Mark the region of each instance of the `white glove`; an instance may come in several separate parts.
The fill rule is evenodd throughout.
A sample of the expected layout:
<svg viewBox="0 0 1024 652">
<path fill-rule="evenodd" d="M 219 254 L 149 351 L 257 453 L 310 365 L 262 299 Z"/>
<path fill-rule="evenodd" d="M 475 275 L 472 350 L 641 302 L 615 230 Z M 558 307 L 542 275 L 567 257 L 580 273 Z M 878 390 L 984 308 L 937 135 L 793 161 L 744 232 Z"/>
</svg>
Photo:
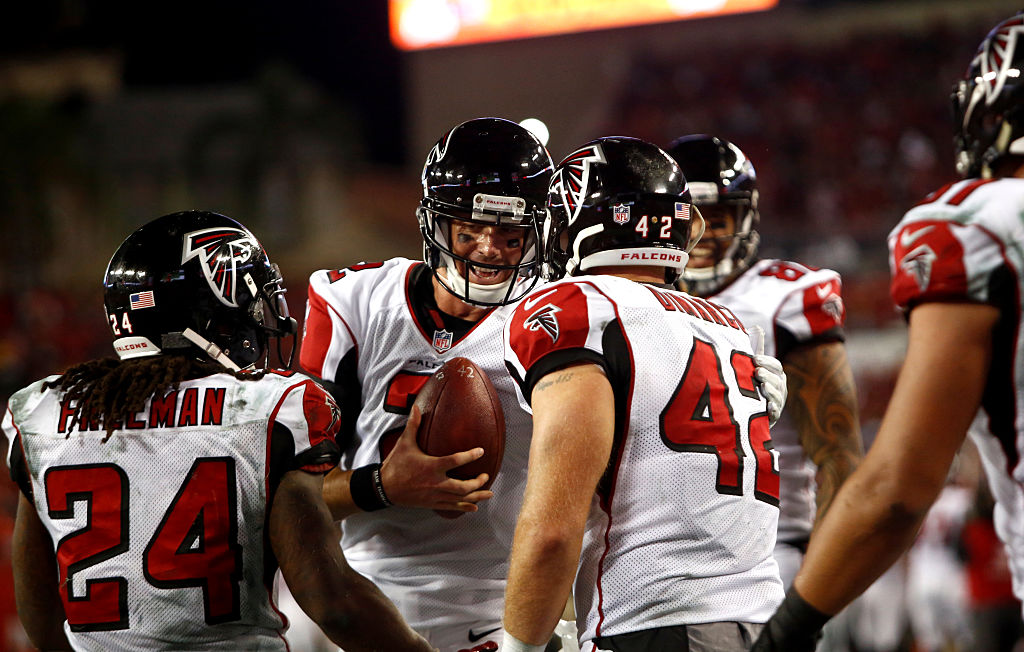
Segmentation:
<svg viewBox="0 0 1024 652">
<path fill-rule="evenodd" d="M 756 367 L 755 377 L 760 384 L 762 393 L 767 400 L 770 425 L 774 425 L 780 418 L 788 396 L 787 380 L 781 362 L 774 357 L 764 354 L 764 331 L 758 326 L 752 326 L 756 339 L 754 344 L 755 354 L 754 359 Z"/>
<path fill-rule="evenodd" d="M 575 621 L 571 620 L 560 619 L 560 620 L 553 633 L 561 639 L 561 652 L 580 652 L 577 629 Z"/>
</svg>

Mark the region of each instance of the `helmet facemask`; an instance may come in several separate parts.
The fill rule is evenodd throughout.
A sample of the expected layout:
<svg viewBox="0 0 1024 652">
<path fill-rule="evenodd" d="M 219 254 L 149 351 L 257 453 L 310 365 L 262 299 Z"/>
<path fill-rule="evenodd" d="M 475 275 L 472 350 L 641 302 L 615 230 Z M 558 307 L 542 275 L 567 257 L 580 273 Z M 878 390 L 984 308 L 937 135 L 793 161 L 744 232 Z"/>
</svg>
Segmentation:
<svg viewBox="0 0 1024 652">
<path fill-rule="evenodd" d="M 694 268 L 693 263 L 703 263 L 706 256 L 691 257 L 691 265 L 684 270 L 682 276 L 688 292 L 700 296 L 709 296 L 721 290 L 750 266 L 756 259 L 760 240 L 757 230 L 759 223 L 757 178 L 753 165 L 740 148 L 725 139 L 706 134 L 694 134 L 681 137 L 672 142 L 667 150 L 678 163 L 686 176 L 694 205 L 702 208 L 706 213 L 706 218 L 714 224 L 727 215 L 733 219 L 733 232 L 712 238 L 710 233 L 698 247 L 700 254 L 705 246 L 713 248 L 712 264 Z M 717 230 L 712 223 L 708 231 Z"/>
<path fill-rule="evenodd" d="M 756 221 L 756 189 L 752 196 L 732 199 L 718 195 L 717 188 L 703 188 L 714 184 L 691 181 L 690 186 L 696 204 L 702 207 L 708 224 L 704 239 L 697 244 L 697 248 L 709 247 L 713 250 L 710 256 L 714 262 L 710 265 L 693 267 L 695 257 L 691 256 L 691 263 L 681 274 L 689 292 L 701 296 L 713 294 L 729 283 L 750 266 L 756 257 L 760 240 L 758 232 L 754 228 Z M 732 218 L 733 226 L 732 231 L 716 236 L 710 234 L 716 230 L 715 223 L 724 217 L 723 212 Z"/>
<path fill-rule="evenodd" d="M 553 166 L 547 150 L 532 132 L 513 122 L 499 118 L 478 118 L 459 124 L 440 139 L 428 155 L 421 176 L 424 194 L 416 214 L 424 246 L 424 259 L 444 289 L 461 301 L 478 306 L 492 307 L 514 302 L 530 291 L 539 279 L 540 267 L 538 228 L 543 219 L 546 190 Z M 523 229 L 521 258 L 515 263 L 471 261 L 456 253 L 457 246 L 452 241 L 453 220 L 499 229 Z M 482 283 L 471 280 L 471 267 L 477 270 L 492 270 L 508 277 L 497 283 Z"/>
<path fill-rule="evenodd" d="M 416 212 L 424 242 L 424 260 L 433 270 L 442 287 L 461 300 L 474 305 L 490 307 L 514 302 L 526 295 L 539 280 L 538 229 L 537 209 L 526 211 L 529 204 L 524 198 L 483 195 L 478 193 L 474 198 L 474 209 L 469 215 L 425 198 Z M 468 259 L 456 253 L 452 239 L 453 221 L 488 227 L 522 230 L 522 254 L 518 261 L 511 263 L 492 263 Z M 468 279 L 470 267 L 508 274 L 505 279 L 495 284 L 475 283 Z"/>
</svg>

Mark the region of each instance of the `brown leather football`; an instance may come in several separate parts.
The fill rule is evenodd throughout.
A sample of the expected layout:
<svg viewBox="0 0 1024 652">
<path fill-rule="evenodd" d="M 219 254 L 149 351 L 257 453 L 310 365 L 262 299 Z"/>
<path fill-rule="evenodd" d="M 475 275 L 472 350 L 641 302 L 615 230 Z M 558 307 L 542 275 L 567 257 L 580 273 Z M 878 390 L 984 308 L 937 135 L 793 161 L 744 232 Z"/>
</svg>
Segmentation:
<svg viewBox="0 0 1024 652">
<path fill-rule="evenodd" d="M 484 448 L 484 455 L 477 460 L 449 471 L 449 476 L 461 479 L 470 479 L 487 472 L 489 479 L 483 488 L 489 488 L 499 472 L 503 456 L 505 440 L 505 423 L 502 407 L 492 382 L 478 366 L 467 358 L 457 357 L 447 361 L 431 376 L 418 393 L 415 402 L 423 415 L 417 434 L 418 445 L 427 455 L 442 456 L 479 447 Z M 445 516 L 452 517 L 463 512 L 439 512 Z"/>
</svg>

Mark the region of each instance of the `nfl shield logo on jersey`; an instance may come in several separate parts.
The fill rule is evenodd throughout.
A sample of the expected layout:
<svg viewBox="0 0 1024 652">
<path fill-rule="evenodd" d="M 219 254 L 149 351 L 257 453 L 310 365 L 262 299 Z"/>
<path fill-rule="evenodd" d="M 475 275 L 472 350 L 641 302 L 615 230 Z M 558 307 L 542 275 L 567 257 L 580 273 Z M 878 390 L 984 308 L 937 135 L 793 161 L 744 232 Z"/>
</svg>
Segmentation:
<svg viewBox="0 0 1024 652">
<path fill-rule="evenodd" d="M 628 205 L 621 204 L 613 206 L 613 220 L 615 223 L 620 225 L 628 223 L 630 219 L 630 208 Z"/>
<path fill-rule="evenodd" d="M 441 330 L 435 330 L 433 337 L 433 346 L 437 353 L 442 353 L 450 349 L 453 339 L 453 333 L 443 329 Z"/>
</svg>

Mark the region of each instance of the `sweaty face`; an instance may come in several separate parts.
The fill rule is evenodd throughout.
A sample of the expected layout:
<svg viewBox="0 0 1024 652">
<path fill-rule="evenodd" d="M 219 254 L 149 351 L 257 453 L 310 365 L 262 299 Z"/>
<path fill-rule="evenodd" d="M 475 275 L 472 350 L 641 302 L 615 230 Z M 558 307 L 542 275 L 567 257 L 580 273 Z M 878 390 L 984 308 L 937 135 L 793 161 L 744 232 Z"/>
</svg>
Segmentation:
<svg viewBox="0 0 1024 652">
<path fill-rule="evenodd" d="M 456 264 L 461 275 L 472 283 L 487 285 L 500 283 L 508 279 L 513 271 L 509 269 L 498 270 L 472 264 L 476 262 L 492 265 L 515 265 L 521 260 L 527 232 L 526 228 L 489 226 L 457 220 L 451 220 L 451 251 L 462 259 L 472 261 L 467 272 L 466 263 L 457 259 Z"/>
<path fill-rule="evenodd" d="M 687 266 L 691 268 L 701 268 L 714 266 L 723 257 L 735 233 L 736 224 L 735 207 L 727 205 L 702 205 L 700 209 L 706 223 L 705 232 L 690 253 L 689 261 Z"/>
</svg>

